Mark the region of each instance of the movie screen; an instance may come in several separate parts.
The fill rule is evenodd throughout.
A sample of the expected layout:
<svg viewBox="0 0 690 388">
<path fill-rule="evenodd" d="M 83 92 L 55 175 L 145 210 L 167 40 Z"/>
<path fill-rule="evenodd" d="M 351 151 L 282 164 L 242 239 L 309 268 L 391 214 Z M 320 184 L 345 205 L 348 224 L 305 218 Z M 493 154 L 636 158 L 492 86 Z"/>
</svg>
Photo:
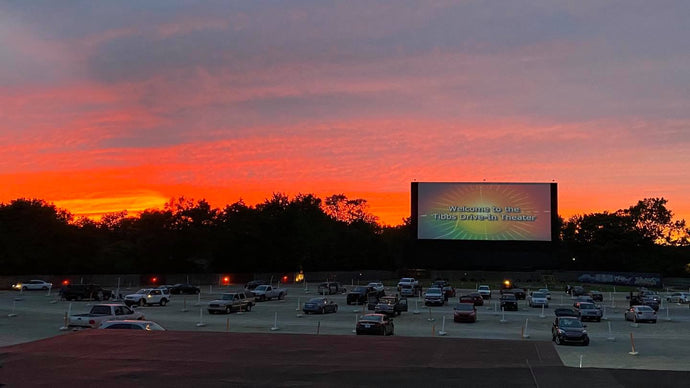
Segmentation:
<svg viewBox="0 0 690 388">
<path fill-rule="evenodd" d="M 552 241 L 552 217 L 555 212 L 555 184 L 545 183 L 446 183 L 440 182 L 428 183 L 413 183 L 413 189 L 417 189 L 416 195 L 417 239 L 519 241 Z M 554 189 L 552 196 L 552 185 Z"/>
</svg>

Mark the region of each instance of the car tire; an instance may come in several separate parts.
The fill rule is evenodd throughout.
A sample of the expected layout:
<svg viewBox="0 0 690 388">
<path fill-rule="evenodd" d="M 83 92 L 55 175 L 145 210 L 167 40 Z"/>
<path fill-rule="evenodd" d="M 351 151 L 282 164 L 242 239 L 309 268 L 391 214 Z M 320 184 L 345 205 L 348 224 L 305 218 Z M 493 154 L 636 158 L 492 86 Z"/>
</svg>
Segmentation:
<svg viewBox="0 0 690 388">
<path fill-rule="evenodd" d="M 167 303 L 167 299 L 161 299 L 160 304 L 160 306 L 165 306 Z"/>
<path fill-rule="evenodd" d="M 555 336 L 554 338 L 554 342 L 558 345 L 562 345 L 562 342 L 559 336 Z"/>
<path fill-rule="evenodd" d="M 590 341 L 589 338 L 586 338 L 584 342 L 583 341 L 583 346 L 588 346 Z"/>
<path fill-rule="evenodd" d="M 226 306 L 225 311 L 226 314 L 230 314 L 232 309 L 231 310 L 231 306 Z"/>
<path fill-rule="evenodd" d="M 146 305 L 146 301 L 144 299 L 140 299 L 138 303 L 140 307 L 141 306 L 145 306 Z"/>
<path fill-rule="evenodd" d="M 325 308 L 322 307 L 320 310 L 320 314 L 325 314 Z"/>
<path fill-rule="evenodd" d="M 636 315 L 633 315 L 633 321 L 634 323 L 638 323 L 638 320 Z"/>
<path fill-rule="evenodd" d="M 338 306 L 336 305 L 333 311 L 335 313 L 337 313 L 338 309 Z"/>
</svg>

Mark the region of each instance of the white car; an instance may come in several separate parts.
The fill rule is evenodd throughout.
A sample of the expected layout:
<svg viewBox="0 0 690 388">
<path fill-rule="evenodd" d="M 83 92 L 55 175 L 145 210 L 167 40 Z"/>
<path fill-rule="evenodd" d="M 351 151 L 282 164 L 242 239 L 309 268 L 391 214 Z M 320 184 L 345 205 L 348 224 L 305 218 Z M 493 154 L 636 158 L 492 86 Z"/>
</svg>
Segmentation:
<svg viewBox="0 0 690 388">
<path fill-rule="evenodd" d="M 165 306 L 170 299 L 170 294 L 168 289 L 154 288 L 147 288 L 145 289 L 141 289 L 136 292 L 137 293 L 126 295 L 124 301 L 127 306 L 137 305 L 142 306 L 153 304 L 158 304 L 161 306 Z"/>
<path fill-rule="evenodd" d="M 491 299 L 491 290 L 489 286 L 487 285 L 480 285 L 477 290 L 477 292 L 481 295 L 483 299 Z"/>
<path fill-rule="evenodd" d="M 379 293 L 383 293 L 385 290 L 383 283 L 379 282 L 371 282 L 366 286 L 371 287 L 375 290 L 375 291 Z"/>
<path fill-rule="evenodd" d="M 681 292 L 677 292 L 671 294 L 666 297 L 667 302 L 678 303 L 688 303 L 689 298 L 690 300 L 690 295 L 687 294 L 689 293 Z"/>
<path fill-rule="evenodd" d="M 533 292 L 527 297 L 530 308 L 531 307 L 539 307 L 543 306 L 548 309 L 548 300 L 546 294 L 545 294 L 541 292 Z"/>
<path fill-rule="evenodd" d="M 52 283 L 49 283 L 42 280 L 34 280 L 36 279 L 25 282 L 19 282 L 11 286 L 13 289 L 26 291 L 29 290 L 47 290 L 52 288 Z"/>
<path fill-rule="evenodd" d="M 157 323 L 152 321 L 142 320 L 112 320 L 101 323 L 98 329 L 122 329 L 152 331 L 163 331 L 167 330 Z"/>
</svg>

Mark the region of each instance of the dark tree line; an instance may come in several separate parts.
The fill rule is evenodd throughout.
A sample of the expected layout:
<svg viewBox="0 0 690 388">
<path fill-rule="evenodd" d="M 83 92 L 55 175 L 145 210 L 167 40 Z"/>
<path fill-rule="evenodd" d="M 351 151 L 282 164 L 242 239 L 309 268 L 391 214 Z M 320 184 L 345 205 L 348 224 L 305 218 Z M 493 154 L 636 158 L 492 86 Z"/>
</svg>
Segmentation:
<svg viewBox="0 0 690 388">
<path fill-rule="evenodd" d="M 341 193 L 322 200 L 310 194 L 298 195 L 292 199 L 283 194 L 276 194 L 262 203 L 250 207 L 241 201 L 215 209 L 205 201 L 180 198 L 172 200 L 162 209 L 148 210 L 135 217 L 123 212 L 108 214 L 98 221 L 74 217 L 68 212 L 39 199 L 19 199 L 0 205 L 0 266 L 5 274 L 45 273 L 56 274 L 85 273 L 169 273 L 307 271 L 372 269 L 395 270 L 416 264 L 414 256 L 415 239 L 408 219 L 394 227 L 379 225 L 375 216 L 368 213 L 366 199 L 349 199 Z M 689 248 L 688 230 L 684 221 L 674 221 L 663 197 L 643 200 L 625 210 L 574 216 L 561 224 L 561 237 L 554 250 L 559 269 L 572 268 L 592 270 L 647 271 L 678 275 L 688 274 Z M 447 261 L 447 269 L 466 269 L 462 263 Z"/>
</svg>

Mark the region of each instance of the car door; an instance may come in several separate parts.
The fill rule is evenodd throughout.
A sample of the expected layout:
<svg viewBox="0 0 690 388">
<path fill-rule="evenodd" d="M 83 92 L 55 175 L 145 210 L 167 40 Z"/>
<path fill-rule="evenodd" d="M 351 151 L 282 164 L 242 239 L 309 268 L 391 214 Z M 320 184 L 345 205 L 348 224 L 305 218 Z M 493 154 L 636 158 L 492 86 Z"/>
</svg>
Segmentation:
<svg viewBox="0 0 690 388">
<path fill-rule="evenodd" d="M 397 304 L 396 307 L 397 307 L 397 311 L 402 312 L 407 312 L 408 310 L 408 303 L 407 298 L 401 298 Z"/>
</svg>

